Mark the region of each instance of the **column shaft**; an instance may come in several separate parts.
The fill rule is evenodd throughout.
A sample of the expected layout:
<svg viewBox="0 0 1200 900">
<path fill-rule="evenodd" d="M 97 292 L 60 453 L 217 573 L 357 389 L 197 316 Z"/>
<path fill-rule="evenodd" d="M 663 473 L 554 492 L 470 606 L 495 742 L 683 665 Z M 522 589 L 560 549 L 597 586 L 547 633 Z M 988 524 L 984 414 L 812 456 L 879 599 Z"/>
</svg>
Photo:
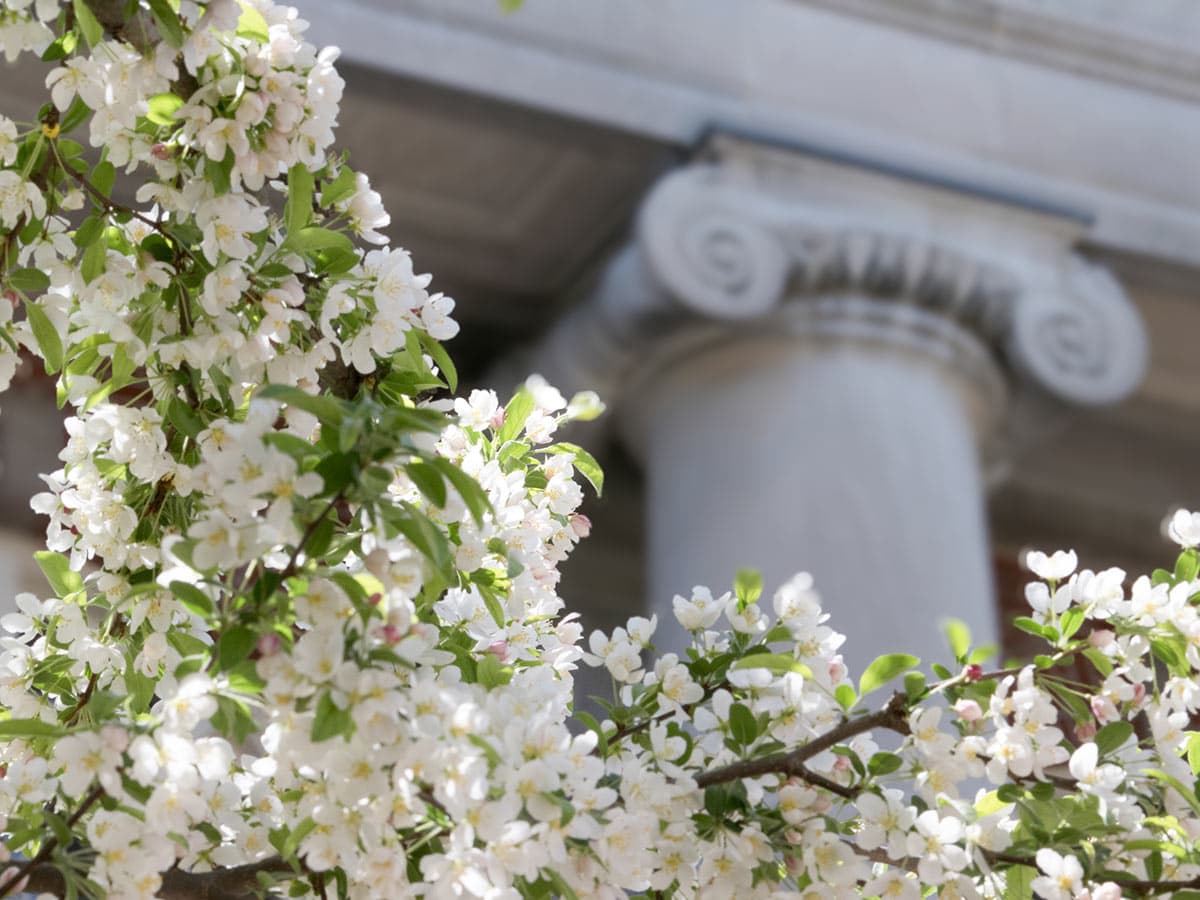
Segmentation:
<svg viewBox="0 0 1200 900">
<path fill-rule="evenodd" d="M 931 355 L 892 344 L 814 335 L 729 336 L 723 343 L 673 358 L 640 381 L 638 425 L 647 468 L 651 605 L 662 620 L 671 620 L 671 597 L 703 582 L 723 591 L 742 565 L 761 569 L 768 591 L 799 570 L 812 571 L 834 628 L 847 634 L 846 660 L 856 671 L 882 652 L 904 651 L 948 663 L 937 622 L 949 615 L 965 620 L 979 640 L 993 639 L 995 627 L 984 503 L 974 430 L 962 378 Z"/>
</svg>

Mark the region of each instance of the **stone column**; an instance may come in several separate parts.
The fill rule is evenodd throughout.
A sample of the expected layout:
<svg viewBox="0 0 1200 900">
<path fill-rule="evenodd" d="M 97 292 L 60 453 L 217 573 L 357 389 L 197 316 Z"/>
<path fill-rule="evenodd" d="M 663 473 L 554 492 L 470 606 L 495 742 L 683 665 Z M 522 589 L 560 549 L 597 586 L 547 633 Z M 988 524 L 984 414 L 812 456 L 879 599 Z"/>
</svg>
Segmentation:
<svg viewBox="0 0 1200 900">
<path fill-rule="evenodd" d="M 856 670 L 880 652 L 902 650 L 945 661 L 937 620 L 950 616 L 966 620 L 980 641 L 996 637 L 982 459 L 1014 419 L 1052 415 L 1065 404 L 1101 404 L 1119 400 L 1137 384 L 1146 362 L 1141 320 L 1113 278 L 1072 251 L 1086 229 L 1085 217 L 1053 206 L 730 138 L 717 138 L 705 159 L 664 177 L 644 203 L 633 244 L 615 261 L 592 300 L 575 310 L 544 342 L 535 363 L 565 390 L 598 385 L 614 406 L 620 429 L 647 469 L 651 609 L 669 621 L 672 596 L 702 582 L 723 590 L 741 565 L 761 568 L 769 589 L 798 570 L 812 571 L 836 629 L 847 633 L 846 660 Z"/>
</svg>

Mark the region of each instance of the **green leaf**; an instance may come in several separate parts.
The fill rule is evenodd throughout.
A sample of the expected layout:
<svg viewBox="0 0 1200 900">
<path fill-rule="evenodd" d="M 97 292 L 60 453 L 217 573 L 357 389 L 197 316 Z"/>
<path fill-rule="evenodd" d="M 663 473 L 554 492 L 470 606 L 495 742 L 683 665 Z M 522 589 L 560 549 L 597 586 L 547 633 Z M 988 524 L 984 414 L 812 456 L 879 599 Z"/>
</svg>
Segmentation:
<svg viewBox="0 0 1200 900">
<path fill-rule="evenodd" d="M 25 312 L 42 356 L 46 373 L 53 374 L 62 368 L 63 360 L 63 345 L 58 331 L 45 312 L 37 303 L 27 302 L 24 306 Z"/>
<path fill-rule="evenodd" d="M 507 684 L 511 681 L 514 671 L 513 666 L 502 663 L 494 654 L 485 653 L 477 660 L 477 675 L 478 683 L 489 689 Z"/>
<path fill-rule="evenodd" d="M 79 98 L 77 97 L 60 120 L 60 145 L 61 143 L 61 135 L 69 133 L 86 119 L 91 112 L 90 108 Z M 74 46 L 67 52 L 73 52 Z"/>
<path fill-rule="evenodd" d="M 1082 651 L 1083 655 L 1090 661 L 1103 678 L 1107 678 L 1113 672 L 1113 666 L 1112 662 L 1103 652 L 1096 648 L 1088 647 Z"/>
<path fill-rule="evenodd" d="M 332 180 L 325 183 L 320 194 L 320 202 L 322 207 L 329 208 L 340 201 L 349 197 L 355 192 L 357 185 L 356 173 L 349 166 L 343 166 Z"/>
<path fill-rule="evenodd" d="M 441 469 L 424 460 L 417 460 L 405 466 L 405 472 L 421 493 L 436 507 L 440 509 L 445 507 L 447 496 L 447 492 Z"/>
<path fill-rule="evenodd" d="M 393 514 L 386 521 L 395 527 L 422 553 L 431 561 L 438 570 L 448 575 L 453 574 L 453 559 L 448 540 L 444 532 L 426 516 L 410 504 L 404 503 L 402 507 L 403 513 Z M 386 503 L 380 509 L 387 510 Z"/>
<path fill-rule="evenodd" d="M 893 773 L 902 767 L 904 760 L 898 755 L 890 752 L 880 751 L 871 756 L 867 764 L 868 772 L 873 776 L 879 776 Z"/>
<path fill-rule="evenodd" d="M 910 702 L 914 702 L 920 699 L 925 695 L 926 689 L 926 678 L 924 674 L 919 672 L 910 672 L 905 675 L 904 682 L 905 692 Z"/>
<path fill-rule="evenodd" d="M 282 384 L 269 384 L 257 391 L 260 398 L 277 400 L 310 413 L 318 419 L 322 425 L 334 429 L 340 428 L 344 414 L 344 406 L 337 398 L 311 395 L 296 387 Z"/>
<path fill-rule="evenodd" d="M 7 276 L 8 284 L 14 289 L 26 293 L 31 293 L 44 291 L 50 287 L 50 278 L 40 270 L 32 268 L 23 268 L 9 272 Z"/>
<path fill-rule="evenodd" d="M 731 734 L 735 741 L 743 747 L 748 747 L 752 745 L 758 734 L 758 728 L 757 721 L 750 709 L 741 703 L 734 703 L 729 709 L 729 721 Z"/>
<path fill-rule="evenodd" d="M 735 595 L 743 607 L 755 603 L 762 594 L 763 584 L 762 575 L 758 570 L 750 568 L 740 568 L 736 574 L 734 584 Z"/>
<path fill-rule="evenodd" d="M 333 250 L 354 253 L 354 244 L 345 234 L 317 226 L 308 226 L 289 233 L 283 244 L 282 249 L 310 255 L 320 252 Z"/>
<path fill-rule="evenodd" d="M 974 807 L 975 812 L 978 817 L 982 818 L 1000 811 L 1010 804 L 1001 800 L 998 791 L 994 790 L 983 795 L 975 802 Z"/>
<path fill-rule="evenodd" d="M 601 758 L 607 757 L 608 743 L 607 736 L 598 721 L 590 714 L 584 711 L 575 711 L 573 717 L 597 734 L 597 747 L 600 753 Z"/>
<path fill-rule="evenodd" d="M 38 719 L 19 718 L 13 719 L 0 719 L 0 738 L 10 738 L 61 737 L 67 733 L 67 729 L 55 723 L 48 723 Z"/>
<path fill-rule="evenodd" d="M 212 615 L 214 608 L 212 601 L 204 592 L 195 586 L 186 582 L 175 580 L 170 583 L 170 589 L 183 605 L 191 611 L 204 617 Z"/>
<path fill-rule="evenodd" d="M 859 695 L 863 696 L 881 687 L 893 679 L 921 663 L 919 658 L 908 654 L 898 653 L 884 655 L 876 658 L 863 673 L 859 682 Z"/>
<path fill-rule="evenodd" d="M 1056 795 L 1056 789 L 1054 785 L 1048 782 L 1037 782 L 1030 787 L 1030 794 L 1037 800 L 1044 802 L 1048 802 L 1054 799 Z"/>
<path fill-rule="evenodd" d="M 547 449 L 549 452 L 570 454 L 573 458 L 573 464 L 575 468 L 592 486 L 599 498 L 602 494 L 604 479 L 603 471 L 595 459 L 589 452 L 574 444 L 565 442 L 561 442 Z"/>
<path fill-rule="evenodd" d="M 189 438 L 196 439 L 204 427 L 203 423 L 188 404 L 177 398 L 172 398 L 167 407 L 167 418 L 169 422 L 178 431 Z"/>
<path fill-rule="evenodd" d="M 85 282 L 89 284 L 98 277 L 105 272 L 107 260 L 107 242 L 101 238 L 88 245 L 83 254 L 80 266 L 80 270 Z"/>
<path fill-rule="evenodd" d="M 957 663 L 964 660 L 970 648 L 971 638 L 969 627 L 962 621 L 958 619 L 949 619 L 944 622 L 942 627 L 952 653 Z"/>
<path fill-rule="evenodd" d="M 762 668 L 769 670 L 772 674 L 781 675 L 791 672 L 796 672 L 807 678 L 813 677 L 812 670 L 805 664 L 789 655 L 780 653 L 754 653 L 737 660 L 729 666 L 730 670 Z"/>
<path fill-rule="evenodd" d="M 1020 630 L 1033 635 L 1052 641 L 1057 640 L 1058 634 L 1057 629 L 1042 624 L 1031 618 L 1022 616 L 1016 617 L 1013 621 L 1013 625 Z"/>
<path fill-rule="evenodd" d="M 484 585 L 480 584 L 477 587 L 486 607 L 494 622 L 501 628 L 505 627 L 507 619 L 504 609 L 494 591 Z"/>
<path fill-rule="evenodd" d="M 253 6 L 241 1 L 242 12 L 237 25 L 237 36 L 257 41 L 264 44 L 269 42 L 269 25 L 263 16 Z"/>
<path fill-rule="evenodd" d="M 981 664 L 998 655 L 999 651 L 999 646 L 994 642 L 989 642 L 980 645 L 972 650 L 967 659 L 967 664 Z"/>
<path fill-rule="evenodd" d="M 73 32 L 68 32 L 51 43 L 43 53 L 41 58 L 43 62 L 51 62 L 63 59 L 74 52 L 77 42 L 77 35 Z"/>
<path fill-rule="evenodd" d="M 58 597 L 64 598 L 83 590 L 82 576 L 71 568 L 68 558 L 54 551 L 36 551 L 34 558 Z"/>
<path fill-rule="evenodd" d="M 177 95 L 170 92 L 153 95 L 148 102 L 148 110 L 146 118 L 153 123 L 162 126 L 169 126 L 175 123 L 175 114 L 185 101 Z"/>
<path fill-rule="evenodd" d="M 289 832 L 280 849 L 281 856 L 286 860 L 294 859 L 302 841 L 316 828 L 316 823 L 311 817 L 307 817 Z"/>
<path fill-rule="evenodd" d="M 99 240 L 105 230 L 106 224 L 104 219 L 99 216 L 88 216 L 79 226 L 73 234 L 73 240 L 78 248 L 84 249 Z"/>
<path fill-rule="evenodd" d="M 1037 876 L 1037 870 L 1030 866 L 1016 865 L 1005 870 L 1006 878 L 1003 900 L 1032 900 L 1033 896 L 1032 882 Z"/>
<path fill-rule="evenodd" d="M 92 186 L 102 195 L 106 197 L 110 196 L 115 183 L 116 171 L 112 163 L 102 159 L 93 169 L 90 178 Z"/>
<path fill-rule="evenodd" d="M 311 738 L 314 743 L 323 741 L 338 736 L 351 734 L 354 729 L 353 719 L 348 708 L 344 709 L 335 705 L 330 694 L 327 690 L 320 696 L 315 713 L 311 734 Z"/>
<path fill-rule="evenodd" d="M 1012 784 L 1003 784 L 995 791 L 998 801 L 1006 805 L 1014 803 L 1020 800 L 1024 797 L 1024 792 L 1019 786 Z"/>
<path fill-rule="evenodd" d="M 288 189 L 284 215 L 285 226 L 289 234 L 304 229 L 312 219 L 312 206 L 314 190 L 314 177 L 305 164 L 296 162 L 289 171 L 287 185 Z"/>
<path fill-rule="evenodd" d="M 452 462 L 441 457 L 435 457 L 430 462 L 451 484 L 459 494 L 477 524 L 482 524 L 485 513 L 492 512 L 492 507 L 486 493 L 477 481 Z"/>
<path fill-rule="evenodd" d="M 1084 610 L 1079 607 L 1071 607 L 1063 613 L 1058 624 L 1060 635 L 1060 639 L 1064 642 L 1074 635 L 1082 625 L 1086 617 Z"/>
<path fill-rule="evenodd" d="M 857 700 L 857 696 L 853 687 L 849 684 L 843 683 L 836 688 L 834 692 L 835 699 L 842 708 L 847 711 L 853 708 Z"/>
<path fill-rule="evenodd" d="M 442 345 L 423 331 L 418 331 L 417 335 L 421 345 L 434 361 L 438 368 L 451 394 L 457 390 L 458 382 L 458 375 L 457 370 L 451 358 Z"/>
<path fill-rule="evenodd" d="M 1141 774 L 1163 782 L 1173 788 L 1189 805 L 1196 815 L 1200 816 L 1200 801 L 1193 791 L 1189 789 L 1175 777 L 1164 771 L 1157 769 L 1144 769 Z"/>
<path fill-rule="evenodd" d="M 507 442 L 516 438 L 524 427 L 525 422 L 534 409 L 534 398 L 530 392 L 522 388 L 511 399 L 505 409 L 503 422 L 496 436 L 497 446 L 502 446 Z"/>
<path fill-rule="evenodd" d="M 223 632 L 218 639 L 216 647 L 216 655 L 218 662 L 218 670 L 223 671 L 230 670 L 248 658 L 255 646 L 257 640 L 257 636 L 253 629 L 245 625 L 234 625 Z"/>
<path fill-rule="evenodd" d="M 204 161 L 205 176 L 218 196 L 226 194 L 231 190 L 232 184 L 231 180 L 234 161 L 234 155 L 232 150 L 228 150 L 223 160 L 219 161 L 206 157 Z"/>
<path fill-rule="evenodd" d="M 73 8 L 77 23 L 89 47 L 94 47 L 102 41 L 104 34 L 103 28 L 93 12 L 84 0 L 73 0 Z"/>
<path fill-rule="evenodd" d="M 176 49 L 182 48 L 184 41 L 183 29 L 177 12 L 173 9 L 167 0 L 149 0 L 149 6 L 162 36 L 170 46 Z"/>
<path fill-rule="evenodd" d="M 1100 756 L 1105 756 L 1115 751 L 1121 746 L 1134 734 L 1133 725 L 1125 721 L 1114 721 L 1099 729 L 1094 738 Z"/>
<path fill-rule="evenodd" d="M 1200 573 L 1200 555 L 1195 548 L 1187 548 L 1179 555 L 1175 567 L 1174 574 L 1176 581 L 1194 581 Z"/>
</svg>

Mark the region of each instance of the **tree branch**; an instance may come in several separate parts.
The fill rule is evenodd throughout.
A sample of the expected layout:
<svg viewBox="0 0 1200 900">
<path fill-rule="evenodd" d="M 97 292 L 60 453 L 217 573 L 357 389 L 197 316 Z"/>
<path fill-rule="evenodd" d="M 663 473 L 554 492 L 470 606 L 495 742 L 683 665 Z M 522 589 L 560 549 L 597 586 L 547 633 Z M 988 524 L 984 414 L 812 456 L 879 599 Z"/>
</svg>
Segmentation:
<svg viewBox="0 0 1200 900">
<path fill-rule="evenodd" d="M 902 735 L 910 734 L 907 705 L 904 694 L 896 693 L 883 709 L 856 719 L 847 720 L 827 733 L 791 751 L 746 760 L 701 773 L 696 778 L 697 785 L 702 788 L 712 785 L 775 773 L 783 774 L 809 780 L 813 774 L 803 765 L 806 761 L 826 750 L 857 735 L 878 728 L 888 729 Z"/>
<path fill-rule="evenodd" d="M 16 872 L 0 885 L 0 897 L 4 897 L 19 889 L 22 879 L 47 862 L 58 846 L 58 839 L 50 834 L 43 842 L 37 854 L 18 868 Z M 73 828 L 87 812 L 105 793 L 104 788 L 97 785 L 85 798 L 66 823 L 68 829 Z"/>
<path fill-rule="evenodd" d="M 260 861 L 226 869 L 218 869 L 207 872 L 190 872 L 174 868 L 162 874 L 162 885 L 156 896 L 162 900 L 251 900 L 258 895 L 259 885 L 257 877 L 259 873 L 301 875 L 279 856 L 273 856 Z M 66 894 L 65 880 L 57 868 L 47 863 L 40 863 L 30 871 L 27 891 L 35 893 L 50 893 L 63 898 Z"/>
<path fill-rule="evenodd" d="M 157 26 L 151 14 L 139 7 L 132 15 L 126 16 L 127 3 L 123 0 L 84 0 L 85 4 L 91 11 L 107 33 L 128 43 L 145 56 L 160 40 Z"/>
</svg>

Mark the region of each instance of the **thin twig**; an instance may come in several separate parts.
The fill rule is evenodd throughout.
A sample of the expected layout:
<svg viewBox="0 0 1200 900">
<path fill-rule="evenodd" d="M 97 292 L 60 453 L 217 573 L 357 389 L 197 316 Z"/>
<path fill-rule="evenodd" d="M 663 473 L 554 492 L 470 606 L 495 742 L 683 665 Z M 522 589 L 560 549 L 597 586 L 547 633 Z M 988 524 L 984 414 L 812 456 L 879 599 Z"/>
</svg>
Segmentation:
<svg viewBox="0 0 1200 900">
<path fill-rule="evenodd" d="M 896 693 L 883 709 L 855 719 L 849 719 L 826 733 L 791 751 L 745 760 L 701 773 L 695 779 L 698 786 L 703 788 L 711 785 L 776 773 L 804 779 L 806 774 L 812 775 L 803 764 L 811 758 L 832 747 L 857 735 L 880 727 L 904 735 L 910 734 L 907 704 L 904 694 Z"/>
</svg>

